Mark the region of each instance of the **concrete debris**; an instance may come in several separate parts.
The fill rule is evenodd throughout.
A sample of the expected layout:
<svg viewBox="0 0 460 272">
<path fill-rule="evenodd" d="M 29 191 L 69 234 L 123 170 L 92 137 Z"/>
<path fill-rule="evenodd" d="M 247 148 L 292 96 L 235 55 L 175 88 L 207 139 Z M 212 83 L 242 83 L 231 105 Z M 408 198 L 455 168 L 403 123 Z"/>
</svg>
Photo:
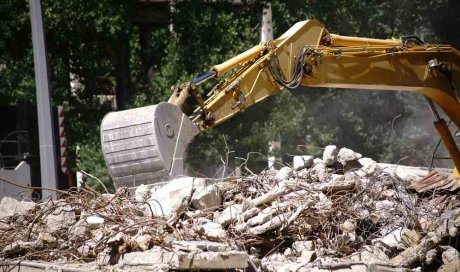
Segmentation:
<svg viewBox="0 0 460 272">
<path fill-rule="evenodd" d="M 460 260 L 455 241 L 459 238 L 460 214 L 460 198 L 446 190 L 434 190 L 430 193 L 413 186 L 425 169 L 377 163 L 349 149 L 327 146 L 321 159 L 300 155 L 292 168 L 284 167 L 280 171 L 268 170 L 256 175 L 229 177 L 220 180 L 184 177 L 173 180 L 159 188 L 152 188 L 142 185 L 130 190 L 123 188 L 111 195 L 103 195 L 84 187 L 79 191 L 37 204 L 5 198 L 0 202 L 0 260 L 4 262 L 33 260 L 43 262 L 66 263 L 79 262 L 114 271 L 222 270 L 243 271 L 385 271 L 453 271 L 460 266 Z"/>
<path fill-rule="evenodd" d="M 279 182 L 286 180 L 289 180 L 293 175 L 293 169 L 289 167 L 283 167 L 276 173 L 275 178 L 275 180 Z"/>
<path fill-rule="evenodd" d="M 194 208 L 198 210 L 214 210 L 218 208 L 221 204 L 221 195 L 219 189 L 216 185 L 210 185 L 196 189 L 192 196 L 191 203 Z"/>
<path fill-rule="evenodd" d="M 304 155 L 302 156 L 294 156 L 293 159 L 293 168 L 297 171 L 298 171 L 305 168 L 309 168 L 313 166 L 313 156 Z"/>
<path fill-rule="evenodd" d="M 362 158 L 362 155 L 359 153 L 353 151 L 353 150 L 344 147 L 340 149 L 337 155 L 337 161 L 343 165 L 345 166 L 348 162 L 358 160 Z"/>
<path fill-rule="evenodd" d="M 323 157 L 322 159 L 324 163 L 328 166 L 332 166 L 337 162 L 338 148 L 334 145 L 329 145 L 327 146 L 326 146 L 323 153 Z"/>
<path fill-rule="evenodd" d="M 36 205 L 34 202 L 20 201 L 17 200 L 13 198 L 7 197 L 5 197 L 1 199 L 0 206 L 0 220 L 14 215 L 21 216 L 27 214 L 30 210 L 34 209 Z"/>
</svg>

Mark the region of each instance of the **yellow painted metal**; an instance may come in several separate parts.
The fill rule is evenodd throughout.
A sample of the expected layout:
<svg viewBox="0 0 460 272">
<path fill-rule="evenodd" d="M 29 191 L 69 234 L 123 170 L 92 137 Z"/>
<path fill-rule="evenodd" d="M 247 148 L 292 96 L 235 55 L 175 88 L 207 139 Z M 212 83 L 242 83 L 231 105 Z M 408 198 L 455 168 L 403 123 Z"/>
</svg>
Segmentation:
<svg viewBox="0 0 460 272">
<path fill-rule="evenodd" d="M 455 167 L 453 172 L 453 176 L 456 178 L 460 178 L 460 174 L 458 169 L 459 168 Z"/>
<path fill-rule="evenodd" d="M 230 59 L 222 63 L 211 68 L 211 70 L 216 72 L 217 76 L 221 76 L 225 74 L 234 68 L 247 62 L 253 59 L 258 56 L 265 50 L 265 46 L 263 45 L 258 45 L 242 53 L 237 56 Z"/>
<path fill-rule="evenodd" d="M 446 123 L 442 118 L 441 120 L 434 122 L 434 125 L 442 139 L 445 146 L 453 161 L 455 166 L 458 167 L 460 166 L 460 152 L 452 136 Z"/>
<path fill-rule="evenodd" d="M 228 61 L 213 68 L 220 75 L 239 67 L 231 76 L 219 83 L 213 94 L 205 103 L 205 107 L 214 117 L 214 123 L 206 123 L 201 114 L 197 114 L 193 121 L 203 130 L 216 125 L 230 118 L 246 108 L 282 90 L 282 86 L 278 85 L 268 67 L 269 60 L 276 57 L 279 63 L 278 67 L 284 78 L 291 78 L 296 61 L 303 48 L 307 47 L 316 54 L 310 59 L 309 66 L 310 73 L 302 78 L 302 85 L 308 87 L 325 87 L 355 89 L 408 91 L 421 93 L 436 103 L 460 129 L 460 105 L 453 92 L 446 76 L 436 69 L 430 69 L 427 62 L 434 59 L 452 65 L 453 78 L 460 79 L 460 52 L 448 45 L 432 45 L 410 46 L 403 43 L 399 40 L 384 40 L 341 36 L 330 34 L 318 20 L 310 20 L 297 23 L 279 38 L 271 42 L 268 47 L 259 45 Z M 460 156 L 452 154 L 456 167 L 460 170 Z"/>
<path fill-rule="evenodd" d="M 402 45 L 402 41 L 398 39 L 379 39 L 365 38 L 357 37 L 343 36 L 335 34 L 330 34 L 331 43 L 327 46 L 341 47 L 364 46 L 374 46 L 378 45 L 387 46 L 400 46 Z"/>
</svg>

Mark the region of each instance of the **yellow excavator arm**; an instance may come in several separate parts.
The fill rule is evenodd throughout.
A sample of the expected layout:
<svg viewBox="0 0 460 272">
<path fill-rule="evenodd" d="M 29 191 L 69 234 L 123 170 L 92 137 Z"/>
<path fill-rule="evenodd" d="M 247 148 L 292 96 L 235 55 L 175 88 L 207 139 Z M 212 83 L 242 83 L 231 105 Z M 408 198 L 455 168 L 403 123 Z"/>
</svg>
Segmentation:
<svg viewBox="0 0 460 272">
<path fill-rule="evenodd" d="M 101 127 L 104 154 L 109 170 L 115 183 L 135 185 L 135 178 L 143 176 L 139 181 L 170 177 L 182 174 L 182 157 L 188 143 L 198 133 L 221 123 L 254 104 L 286 88 L 295 88 L 301 85 L 308 87 L 326 87 L 377 90 L 411 91 L 420 93 L 425 96 L 436 120 L 434 124 L 440 135 L 457 169 L 460 169 L 460 153 L 446 124 L 438 112 L 438 108 L 442 109 L 457 127 L 460 128 L 460 96 L 455 87 L 455 80 L 460 78 L 460 53 L 451 46 L 426 44 L 416 37 L 409 37 L 387 40 L 341 36 L 329 33 L 323 24 L 315 20 L 306 20 L 298 23 L 277 39 L 260 44 L 237 56 L 221 64 L 212 67 L 208 73 L 189 82 L 175 86 L 168 104 L 162 103 L 158 105 L 115 113 L 111 113 L 105 117 Z M 146 151 L 142 144 L 133 144 L 132 136 L 139 142 L 152 142 L 155 158 L 159 160 L 155 166 L 162 174 L 155 170 L 157 174 L 139 165 L 147 162 L 146 156 L 136 157 L 131 150 Z M 208 94 L 208 99 L 204 100 L 197 90 L 197 86 L 212 78 L 223 78 Z M 148 137 L 134 135 L 142 122 L 152 124 L 152 141 L 140 140 Z M 110 133 L 120 128 L 126 131 L 128 137 L 108 137 Z M 194 99 L 200 106 L 192 112 L 188 112 L 187 104 L 190 99 Z M 138 116 L 146 109 L 150 107 L 155 118 Z M 111 165 L 112 156 L 127 158 Z M 181 117 L 163 116 L 166 109 Z M 181 108 L 185 115 L 171 109 L 172 105 Z M 112 151 L 115 140 L 118 148 L 114 156 Z M 170 150 L 159 150 L 165 145 L 170 146 Z M 119 119 L 125 119 L 128 121 L 120 125 Z M 160 105 L 164 108 L 161 112 L 157 109 Z"/>
</svg>

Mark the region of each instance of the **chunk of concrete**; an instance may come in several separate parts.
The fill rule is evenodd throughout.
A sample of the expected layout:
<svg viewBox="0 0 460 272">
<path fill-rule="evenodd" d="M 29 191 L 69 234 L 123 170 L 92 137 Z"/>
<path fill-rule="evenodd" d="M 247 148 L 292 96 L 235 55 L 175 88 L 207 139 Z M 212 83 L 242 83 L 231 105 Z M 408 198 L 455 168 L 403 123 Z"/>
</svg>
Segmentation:
<svg viewBox="0 0 460 272">
<path fill-rule="evenodd" d="M 35 208 L 36 204 L 37 203 L 25 201 L 19 201 L 13 198 L 9 197 L 4 197 L 1 199 L 0 206 L 0 219 L 1 219 L 15 215 L 25 215 L 30 211 Z"/>
<path fill-rule="evenodd" d="M 189 253 L 178 251 L 168 251 L 159 247 L 155 247 L 143 252 L 133 252 L 122 255 L 119 264 L 123 266 L 144 266 L 169 265 L 171 269 L 181 270 L 216 269 L 243 269 L 248 267 L 248 262 L 249 256 L 244 252 L 235 251 L 219 252 L 193 252 Z"/>
<path fill-rule="evenodd" d="M 140 184 L 136 189 L 134 194 L 135 196 L 136 201 L 142 202 L 147 200 L 150 196 L 151 192 L 151 190 L 148 185 Z"/>
<path fill-rule="evenodd" d="M 442 246 L 442 249 L 446 250 L 442 253 L 442 260 L 444 264 L 453 263 L 451 262 L 457 261 L 460 259 L 460 255 L 458 251 L 454 248 L 450 246 Z"/>
<path fill-rule="evenodd" d="M 276 174 L 275 176 L 275 180 L 279 182 L 286 180 L 289 180 L 292 176 L 293 178 L 293 169 L 289 167 L 282 167 Z"/>
<path fill-rule="evenodd" d="M 192 197 L 191 203 L 194 208 L 200 210 L 206 210 L 211 211 L 216 209 L 220 206 L 222 201 L 221 196 L 221 194 L 219 188 L 215 185 L 209 185 L 205 187 L 201 187 L 195 190 Z"/>
<path fill-rule="evenodd" d="M 68 229 L 76 223 L 76 216 L 74 210 L 74 208 L 69 205 L 68 205 L 56 208 L 53 212 L 46 216 L 45 223 L 48 227 L 48 231 L 51 233 L 57 232 L 61 230 L 66 230 Z"/>
<path fill-rule="evenodd" d="M 362 171 L 365 176 L 370 176 L 374 175 L 377 169 L 378 164 L 374 160 L 365 157 L 358 160 L 358 161 L 362 166 L 360 170 Z"/>
<path fill-rule="evenodd" d="M 301 255 L 299 258 L 299 261 L 303 263 L 306 263 L 314 261 L 316 258 L 316 251 L 304 250 L 302 250 Z"/>
<path fill-rule="evenodd" d="M 296 170 L 300 170 L 304 168 L 308 168 L 312 167 L 313 163 L 313 156 L 303 155 L 301 156 L 294 156 L 293 159 L 293 168 Z"/>
<path fill-rule="evenodd" d="M 326 165 L 322 159 L 316 158 L 315 160 L 314 158 L 314 163 L 312 167 L 309 171 L 310 171 L 310 177 L 315 178 L 320 181 L 325 181 L 326 178 L 328 173 L 327 172 Z"/>
<path fill-rule="evenodd" d="M 205 220 L 200 220 L 198 224 L 198 230 L 207 238 L 211 240 L 215 240 L 219 241 L 223 240 L 227 238 L 227 234 L 225 230 L 223 229 L 221 224 L 213 222 L 207 219 L 203 219 Z"/>
<path fill-rule="evenodd" d="M 209 241 L 174 241 L 172 242 L 173 248 L 185 251 L 206 251 L 204 252 L 211 251 L 216 252 L 223 251 L 227 251 L 231 248 L 227 245 L 222 243 Z"/>
<path fill-rule="evenodd" d="M 334 145 L 329 145 L 325 147 L 323 154 L 323 159 L 324 163 L 328 166 L 332 166 L 333 165 L 337 162 L 338 148 Z"/>
<path fill-rule="evenodd" d="M 315 250 L 314 241 L 297 241 L 292 244 L 292 249 L 299 253 L 300 253 L 304 250 L 311 251 Z"/>
<path fill-rule="evenodd" d="M 348 162 L 353 161 L 355 161 L 362 158 L 362 155 L 350 149 L 344 147 L 340 149 L 337 155 L 337 161 L 343 165 L 345 166 Z"/>
<path fill-rule="evenodd" d="M 186 208 L 191 197 L 194 186 L 194 178 L 190 177 L 182 177 L 171 181 L 159 189 L 155 191 L 152 189 L 150 198 L 147 201 L 150 207 L 146 207 L 145 210 L 148 215 L 153 214 L 153 216 L 160 216 L 169 217 L 174 214 L 182 211 Z"/>
</svg>

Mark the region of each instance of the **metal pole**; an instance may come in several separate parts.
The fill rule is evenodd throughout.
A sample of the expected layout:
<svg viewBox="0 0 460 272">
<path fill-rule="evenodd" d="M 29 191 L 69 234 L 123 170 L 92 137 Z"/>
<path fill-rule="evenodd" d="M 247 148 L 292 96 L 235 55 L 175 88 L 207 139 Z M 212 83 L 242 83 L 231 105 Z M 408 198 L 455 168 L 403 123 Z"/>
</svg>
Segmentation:
<svg viewBox="0 0 460 272">
<path fill-rule="evenodd" d="M 55 151 L 55 144 L 54 140 L 50 94 L 50 90 L 48 76 L 47 59 L 43 25 L 41 0 L 29 0 L 32 31 L 32 36 L 34 60 L 35 75 L 37 103 L 39 138 L 41 181 L 42 186 L 57 189 L 57 161 Z M 42 196 L 44 198 L 55 195 L 51 192 L 43 189 Z"/>
</svg>

